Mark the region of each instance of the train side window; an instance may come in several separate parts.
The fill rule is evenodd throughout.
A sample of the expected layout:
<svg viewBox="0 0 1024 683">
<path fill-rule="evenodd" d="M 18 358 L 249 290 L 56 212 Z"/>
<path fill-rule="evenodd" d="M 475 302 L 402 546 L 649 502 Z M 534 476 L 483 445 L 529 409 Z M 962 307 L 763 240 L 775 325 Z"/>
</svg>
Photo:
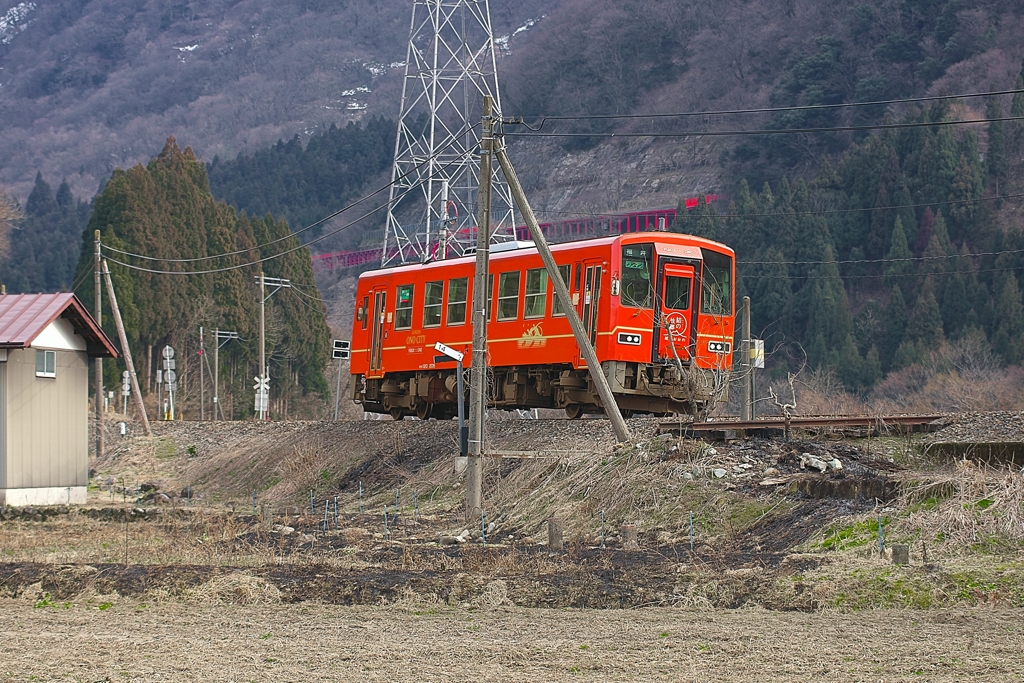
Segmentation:
<svg viewBox="0 0 1024 683">
<path fill-rule="evenodd" d="M 441 322 L 443 298 L 443 281 L 426 282 L 424 293 L 424 310 L 423 327 L 433 327 L 440 326 Z"/>
<path fill-rule="evenodd" d="M 460 325 L 466 323 L 466 314 L 468 287 L 468 278 L 454 278 L 449 281 L 447 321 L 447 325 Z"/>
<path fill-rule="evenodd" d="M 394 329 L 411 329 L 412 325 L 413 296 L 414 290 L 414 284 L 398 285 L 397 292 Z"/>
<path fill-rule="evenodd" d="M 542 318 L 545 314 L 548 279 L 544 268 L 526 270 L 526 277 L 524 312 L 524 318 Z"/>
<path fill-rule="evenodd" d="M 567 290 L 569 289 L 571 272 L 571 265 L 562 265 L 557 267 L 566 286 Z M 557 297 L 553 295 L 552 299 L 552 316 L 564 316 L 565 312 L 560 305 Z"/>
<path fill-rule="evenodd" d="M 513 271 L 511 272 L 501 273 L 499 277 L 498 294 L 498 321 L 514 320 L 518 318 L 518 308 L 520 289 L 520 271 Z"/>
</svg>

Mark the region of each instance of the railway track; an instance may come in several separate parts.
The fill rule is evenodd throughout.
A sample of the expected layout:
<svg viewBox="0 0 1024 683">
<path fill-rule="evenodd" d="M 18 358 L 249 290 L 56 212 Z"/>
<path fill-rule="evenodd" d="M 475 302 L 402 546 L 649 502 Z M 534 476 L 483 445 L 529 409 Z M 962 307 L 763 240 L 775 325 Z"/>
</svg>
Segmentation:
<svg viewBox="0 0 1024 683">
<path fill-rule="evenodd" d="M 938 421 L 948 416 L 941 414 L 924 415 L 866 416 L 804 416 L 763 418 L 748 421 L 734 420 L 718 420 L 701 422 L 664 421 L 659 424 L 659 433 L 673 433 L 682 436 L 708 436 L 714 438 L 727 438 L 730 434 L 753 436 L 767 436 L 780 432 L 787 434 L 794 429 L 811 429 L 866 430 L 868 434 L 909 433 L 938 431 L 943 425 Z"/>
</svg>

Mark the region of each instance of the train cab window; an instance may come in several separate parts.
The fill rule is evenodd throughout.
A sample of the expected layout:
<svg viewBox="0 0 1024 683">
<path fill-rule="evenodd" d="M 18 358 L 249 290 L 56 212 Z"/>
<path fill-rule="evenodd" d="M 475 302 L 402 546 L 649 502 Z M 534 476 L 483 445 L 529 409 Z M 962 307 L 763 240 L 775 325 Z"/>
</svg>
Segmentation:
<svg viewBox="0 0 1024 683">
<path fill-rule="evenodd" d="M 731 280 L 732 260 L 729 256 L 702 248 L 703 262 L 703 267 L 701 293 L 701 309 L 702 313 L 714 315 L 732 315 L 732 284 Z"/>
<path fill-rule="evenodd" d="M 466 323 L 466 315 L 468 287 L 468 278 L 454 278 L 449 281 L 448 299 L 447 320 L 447 325 L 460 325 Z"/>
<path fill-rule="evenodd" d="M 364 295 L 361 306 L 357 312 L 357 318 L 361 323 L 363 331 L 367 329 L 369 314 L 369 297 Z"/>
<path fill-rule="evenodd" d="M 443 290 L 443 281 L 426 282 L 424 293 L 424 310 L 423 327 L 435 327 L 441 325 Z"/>
<path fill-rule="evenodd" d="M 652 270 L 653 244 L 631 244 L 622 247 L 622 256 L 620 294 L 620 302 L 622 306 L 637 308 L 651 308 L 653 296 L 652 277 Z"/>
<path fill-rule="evenodd" d="M 560 265 L 558 269 L 564 282 L 566 285 L 567 290 L 569 290 L 571 271 L 571 265 Z M 564 316 L 565 312 L 562 308 L 556 296 L 553 295 L 552 300 L 552 316 Z"/>
<path fill-rule="evenodd" d="M 397 292 L 394 329 L 411 329 L 412 325 L 413 293 L 415 287 L 411 284 L 398 286 Z"/>
<path fill-rule="evenodd" d="M 687 277 L 676 277 L 669 275 L 665 277 L 664 308 L 672 310 L 689 310 L 691 302 L 691 278 Z"/>
<path fill-rule="evenodd" d="M 521 273 L 518 270 L 513 272 L 501 273 L 499 277 L 498 294 L 498 321 L 514 320 L 518 318 L 518 308 L 520 289 L 520 277 Z"/>
<path fill-rule="evenodd" d="M 526 270 L 524 309 L 524 318 L 542 318 L 545 314 L 548 279 L 544 268 Z"/>
</svg>

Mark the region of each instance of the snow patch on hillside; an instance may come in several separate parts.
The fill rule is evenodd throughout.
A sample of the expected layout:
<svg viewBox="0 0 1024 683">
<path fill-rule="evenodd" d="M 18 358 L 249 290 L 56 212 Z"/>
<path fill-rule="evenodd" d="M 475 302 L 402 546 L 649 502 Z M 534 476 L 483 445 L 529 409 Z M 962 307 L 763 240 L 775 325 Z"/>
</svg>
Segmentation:
<svg viewBox="0 0 1024 683">
<path fill-rule="evenodd" d="M 32 2 L 23 2 L 11 8 L 2 16 L 0 16 L 0 44 L 5 45 L 9 45 L 12 41 L 15 35 L 25 30 L 31 22 L 31 20 L 26 20 L 28 15 L 36 8 L 36 4 Z"/>
</svg>

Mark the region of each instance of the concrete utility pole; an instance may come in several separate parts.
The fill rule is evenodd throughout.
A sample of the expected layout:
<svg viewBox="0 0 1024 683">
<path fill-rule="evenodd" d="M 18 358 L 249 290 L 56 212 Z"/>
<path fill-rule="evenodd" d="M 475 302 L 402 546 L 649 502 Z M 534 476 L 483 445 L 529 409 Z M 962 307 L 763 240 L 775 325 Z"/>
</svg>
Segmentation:
<svg viewBox="0 0 1024 683">
<path fill-rule="evenodd" d="M 266 363 L 265 348 L 265 302 L 282 288 L 291 288 L 290 280 L 279 278 L 268 278 L 262 273 L 257 277 L 260 287 L 259 357 L 260 363 L 260 373 L 257 379 L 257 396 L 264 391 L 264 398 L 258 401 L 258 419 L 263 420 L 268 419 L 269 413 L 269 370 Z M 274 288 L 270 295 L 266 294 L 266 288 L 268 284 Z"/>
<path fill-rule="evenodd" d="M 466 518 L 477 518 L 482 512 L 482 462 L 484 435 L 484 422 L 487 403 L 487 350 L 486 346 L 488 265 L 490 234 L 490 195 L 493 163 L 492 158 L 492 98 L 484 94 L 483 103 L 480 174 L 473 299 L 472 323 L 473 327 L 470 394 L 469 435 L 469 449 L 467 475 Z"/>
<path fill-rule="evenodd" d="M 107 262 L 103 260 L 102 265 L 103 273 L 105 277 L 109 300 L 128 372 L 132 390 L 143 425 L 144 432 L 147 437 L 152 435 L 151 429 L 141 393 L 133 360 L 117 302 Z"/>
<path fill-rule="evenodd" d="M 104 398 L 103 394 L 102 359 L 98 356 L 94 359 L 95 405 L 96 431 L 96 459 L 102 458 L 104 449 L 103 426 L 103 406 Z M 95 297 L 95 309 L 94 316 L 97 324 L 102 330 L 102 306 L 100 249 L 101 251 L 100 230 L 94 230 L 94 275 Z"/>
<path fill-rule="evenodd" d="M 204 341 L 203 328 L 201 325 L 199 332 L 199 340 L 200 344 L 199 355 L 200 397 L 200 421 L 205 421 L 205 407 L 204 384 L 203 369 Z"/>
<path fill-rule="evenodd" d="M 570 324 L 576 341 L 585 360 L 591 377 L 596 387 L 606 414 L 609 418 L 619 443 L 631 441 L 627 425 L 618 408 L 591 341 L 571 301 L 566 284 L 562 279 L 547 243 L 515 172 L 508 158 L 503 145 L 499 144 L 494 153 L 498 161 L 518 207 L 523 216 L 553 285 L 555 295 Z"/>
<path fill-rule="evenodd" d="M 260 384 L 263 384 L 267 377 L 265 361 L 265 304 L 266 300 L 265 291 L 265 277 L 262 271 L 258 277 L 260 286 L 259 333 L 259 376 Z M 262 420 L 266 418 L 267 403 L 269 399 L 269 391 L 267 388 L 267 399 L 262 399 L 258 401 L 258 410 L 257 419 Z M 257 388 L 258 397 L 263 389 Z"/>
<path fill-rule="evenodd" d="M 751 420 L 751 377 L 752 373 L 751 364 L 750 323 L 750 297 L 744 296 L 742 300 L 741 311 L 740 366 L 742 390 L 741 412 L 740 419 L 746 421 Z"/>
<path fill-rule="evenodd" d="M 219 387 L 219 348 L 232 339 L 239 339 L 238 332 L 232 332 L 222 331 L 216 327 L 215 332 L 214 359 L 213 386 L 213 401 L 214 406 L 213 417 L 216 421 L 219 410 L 220 419 L 224 419 L 224 415 L 223 410 L 220 404 Z"/>
</svg>

